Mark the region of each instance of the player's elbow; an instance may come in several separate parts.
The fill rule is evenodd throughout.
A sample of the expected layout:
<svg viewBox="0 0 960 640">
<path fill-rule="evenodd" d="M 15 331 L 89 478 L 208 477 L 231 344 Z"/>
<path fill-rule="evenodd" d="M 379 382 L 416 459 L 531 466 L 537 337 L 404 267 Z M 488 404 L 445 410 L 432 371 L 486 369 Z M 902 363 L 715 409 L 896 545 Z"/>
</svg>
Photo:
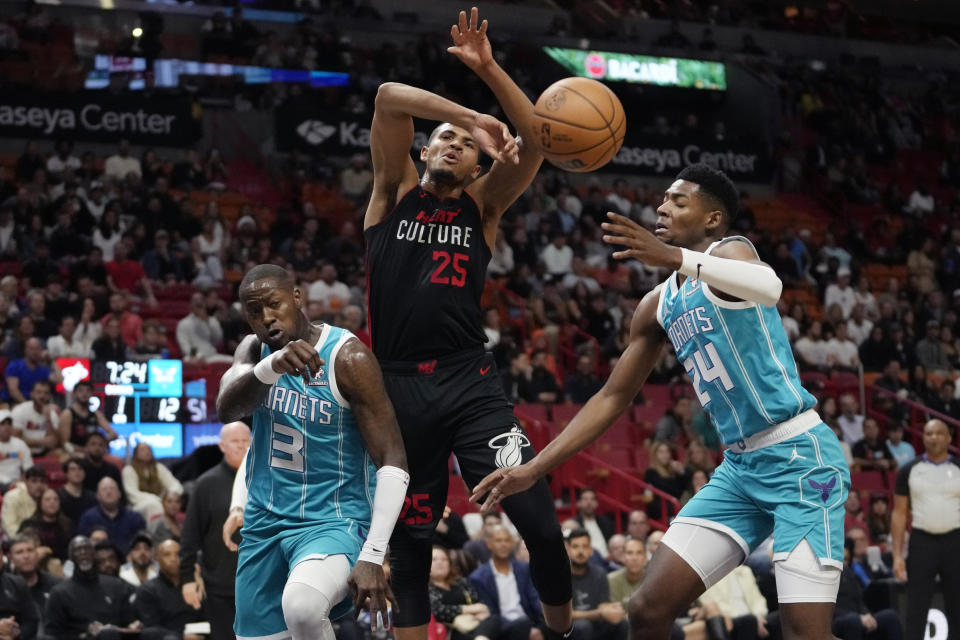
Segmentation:
<svg viewBox="0 0 960 640">
<path fill-rule="evenodd" d="M 782 280 L 771 272 L 769 280 L 760 292 L 757 301 L 764 306 L 775 306 L 779 301 L 783 288 Z"/>
<path fill-rule="evenodd" d="M 219 421 L 225 424 L 231 422 L 239 421 L 243 416 L 236 408 L 231 406 L 232 403 L 227 402 L 223 393 L 217 396 L 216 405 L 216 412 Z"/>
<path fill-rule="evenodd" d="M 381 111 L 389 109 L 391 104 L 395 101 L 398 92 L 404 85 L 394 82 L 385 82 L 379 86 L 375 99 L 375 108 Z"/>
</svg>

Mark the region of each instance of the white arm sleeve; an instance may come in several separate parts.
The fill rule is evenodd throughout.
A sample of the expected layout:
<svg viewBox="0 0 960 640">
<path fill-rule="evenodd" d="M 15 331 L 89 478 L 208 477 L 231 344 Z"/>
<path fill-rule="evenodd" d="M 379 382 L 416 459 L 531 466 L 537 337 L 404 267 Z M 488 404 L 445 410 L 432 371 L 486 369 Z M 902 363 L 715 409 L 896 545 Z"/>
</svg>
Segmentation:
<svg viewBox="0 0 960 640">
<path fill-rule="evenodd" d="M 409 473 L 399 468 L 391 466 L 383 466 L 377 472 L 377 479 L 370 530 L 361 550 L 358 560 L 370 562 L 382 565 L 388 543 L 403 505 L 409 480 Z"/>
<path fill-rule="evenodd" d="M 248 494 L 246 480 L 246 469 L 248 450 L 238 468 L 235 477 L 233 485 L 230 506 L 230 512 L 235 508 L 244 508 L 247 501 Z"/>
<path fill-rule="evenodd" d="M 683 258 L 679 273 L 697 279 L 722 292 L 745 300 L 755 302 L 765 306 L 773 306 L 778 302 L 782 289 L 782 283 L 772 268 L 766 265 L 718 257 L 682 248 Z"/>
</svg>

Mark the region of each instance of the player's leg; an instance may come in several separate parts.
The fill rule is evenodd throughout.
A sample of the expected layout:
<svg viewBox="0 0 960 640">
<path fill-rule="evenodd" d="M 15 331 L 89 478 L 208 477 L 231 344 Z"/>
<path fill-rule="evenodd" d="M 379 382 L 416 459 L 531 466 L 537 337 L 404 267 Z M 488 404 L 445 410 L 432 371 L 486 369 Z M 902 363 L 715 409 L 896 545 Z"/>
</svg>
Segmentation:
<svg viewBox="0 0 960 640">
<path fill-rule="evenodd" d="M 235 587 L 236 615 L 234 623 L 234 630 L 238 640 L 254 640 L 279 636 L 288 632 L 280 603 L 288 571 L 288 567 L 279 544 L 270 539 L 258 539 L 246 532 L 239 549 Z M 256 606 L 244 606 L 245 603 L 256 603 Z"/>
<path fill-rule="evenodd" d="M 337 554 L 324 557 L 305 560 L 295 565 L 288 578 L 282 594 L 282 608 L 285 621 L 293 640 L 336 640 L 330 617 L 330 611 L 348 595 L 348 579 L 351 569 L 351 563 L 346 555 Z"/>
<path fill-rule="evenodd" d="M 549 629 L 562 634 L 572 627 L 572 592 L 570 566 L 552 497 L 545 480 L 541 480 L 527 491 L 509 497 L 502 502 L 503 508 L 526 544 L 530 557 L 531 578 L 539 594 L 546 624 Z M 535 453 L 522 427 L 514 421 L 495 423 L 463 425 L 458 429 L 452 444 L 466 483 L 471 488 L 490 472 L 501 466 L 516 466 L 531 459 Z"/>
<path fill-rule="evenodd" d="M 706 526 L 685 521 L 671 525 L 653 557 L 646 567 L 643 581 L 628 603 L 628 612 L 632 640 L 664 640 L 671 635 L 675 619 L 684 615 L 691 603 L 705 591 L 742 562 L 746 555 L 744 548 L 734 536 Z"/>
<path fill-rule="evenodd" d="M 427 626 L 431 615 L 428 589 L 429 573 L 432 560 L 432 544 L 429 538 L 415 537 L 404 527 L 398 523 L 391 538 L 390 545 L 390 583 L 396 598 L 399 610 L 393 613 L 393 626 L 396 640 L 425 640 L 427 636 Z"/>
<path fill-rule="evenodd" d="M 835 437 L 826 425 L 821 424 L 794 438 L 747 454 L 758 471 L 752 484 L 754 496 L 774 517 L 774 561 L 782 632 L 784 640 L 831 640 L 833 617 L 844 557 L 843 505 L 849 492 L 850 480 L 843 456 Z"/>
</svg>

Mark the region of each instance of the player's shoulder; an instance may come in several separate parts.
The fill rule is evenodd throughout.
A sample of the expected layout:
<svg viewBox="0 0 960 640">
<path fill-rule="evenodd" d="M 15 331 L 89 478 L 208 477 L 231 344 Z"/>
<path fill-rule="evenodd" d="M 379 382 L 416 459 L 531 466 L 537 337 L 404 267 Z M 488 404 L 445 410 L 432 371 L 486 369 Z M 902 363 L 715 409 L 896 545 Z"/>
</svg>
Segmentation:
<svg viewBox="0 0 960 640">
<path fill-rule="evenodd" d="M 234 357 L 234 362 L 257 362 L 260 358 L 262 348 L 262 344 L 259 338 L 254 334 L 249 334 L 241 340 L 236 349 Z"/>
<path fill-rule="evenodd" d="M 741 235 L 725 236 L 712 245 L 710 253 L 718 257 L 746 260 L 755 260 L 759 259 L 759 255 L 755 247 L 749 238 Z"/>
</svg>

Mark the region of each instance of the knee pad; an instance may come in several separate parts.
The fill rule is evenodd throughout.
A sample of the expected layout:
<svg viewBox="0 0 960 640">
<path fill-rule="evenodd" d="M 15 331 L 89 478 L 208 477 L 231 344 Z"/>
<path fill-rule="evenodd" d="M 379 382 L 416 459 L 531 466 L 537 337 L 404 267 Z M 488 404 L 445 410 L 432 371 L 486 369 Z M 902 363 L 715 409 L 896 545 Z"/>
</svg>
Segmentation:
<svg viewBox="0 0 960 640">
<path fill-rule="evenodd" d="M 775 572 L 779 603 L 825 602 L 835 602 L 840 583 L 841 571 L 837 566 L 823 564 L 817 556 L 808 542 L 804 539 L 782 560 L 775 561 Z"/>
<path fill-rule="evenodd" d="M 305 584 L 293 582 L 286 585 L 282 597 L 282 608 L 285 621 L 294 638 L 303 638 L 308 637 L 318 629 L 329 624 L 329 614 L 332 604 L 325 594 Z"/>
</svg>

